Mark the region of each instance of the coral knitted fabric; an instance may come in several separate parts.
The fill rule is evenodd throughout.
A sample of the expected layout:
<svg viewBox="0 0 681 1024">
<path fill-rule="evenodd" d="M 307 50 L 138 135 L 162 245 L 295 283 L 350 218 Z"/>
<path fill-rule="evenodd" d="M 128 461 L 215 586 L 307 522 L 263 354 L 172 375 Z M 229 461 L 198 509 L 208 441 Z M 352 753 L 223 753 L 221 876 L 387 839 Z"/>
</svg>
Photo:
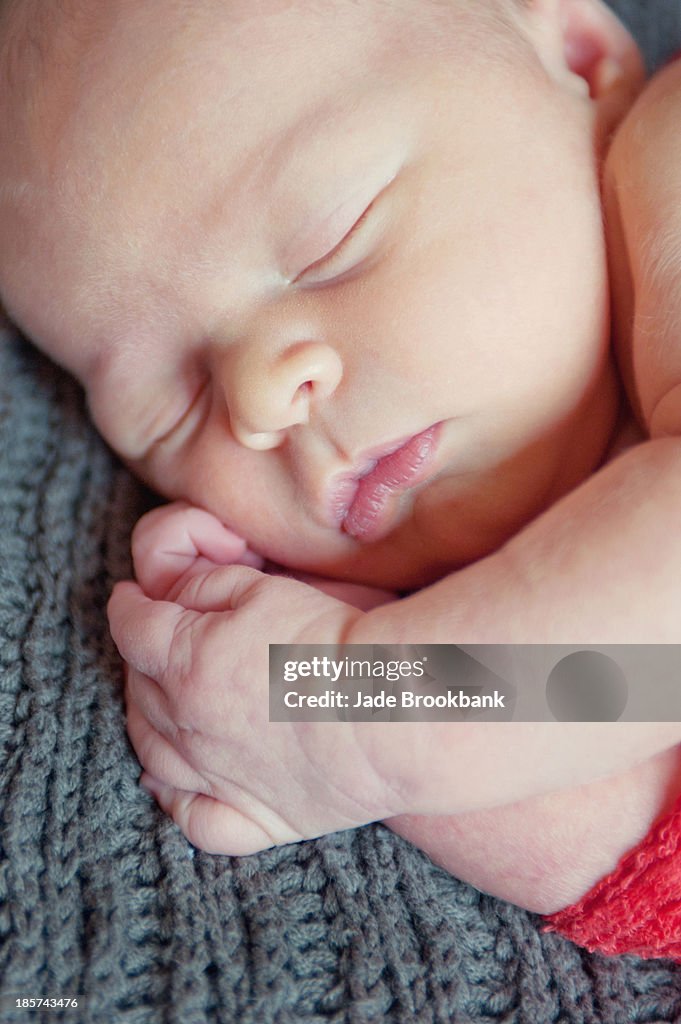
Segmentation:
<svg viewBox="0 0 681 1024">
<path fill-rule="evenodd" d="M 622 858 L 614 871 L 599 881 L 580 901 L 545 918 L 544 932 L 557 932 L 589 950 L 612 954 L 631 953 L 643 958 L 665 957 L 681 964 L 681 796 L 669 812 L 656 821 L 642 841 Z"/>
</svg>

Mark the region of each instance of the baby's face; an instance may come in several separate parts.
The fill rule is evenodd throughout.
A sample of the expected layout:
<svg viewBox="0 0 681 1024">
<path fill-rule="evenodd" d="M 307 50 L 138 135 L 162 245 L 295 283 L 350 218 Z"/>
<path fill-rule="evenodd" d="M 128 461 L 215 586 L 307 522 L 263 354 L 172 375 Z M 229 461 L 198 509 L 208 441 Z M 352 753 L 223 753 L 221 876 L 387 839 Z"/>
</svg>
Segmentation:
<svg viewBox="0 0 681 1024">
<path fill-rule="evenodd" d="M 86 60 L 78 76 L 62 74 L 25 114 L 30 141 L 4 158 L 5 200 L 0 206 L 0 291 L 11 314 L 36 342 L 83 381 L 94 419 L 112 446 L 153 488 L 210 509 L 268 558 L 292 567 L 392 586 L 417 586 L 496 547 L 537 512 L 585 477 L 599 460 L 612 427 L 616 397 L 607 354 L 607 298 L 591 104 L 575 84 L 558 86 L 523 42 L 512 43 L 464 10 L 450 43 L 439 43 L 448 14 L 436 3 L 427 17 L 406 22 L 402 5 L 310 5 L 302 21 L 298 5 L 271 0 L 251 19 L 248 3 L 203 5 L 181 25 L 176 13 L 160 28 L 149 3 L 101 15 L 100 33 L 62 46 L 85 46 Z"/>
</svg>

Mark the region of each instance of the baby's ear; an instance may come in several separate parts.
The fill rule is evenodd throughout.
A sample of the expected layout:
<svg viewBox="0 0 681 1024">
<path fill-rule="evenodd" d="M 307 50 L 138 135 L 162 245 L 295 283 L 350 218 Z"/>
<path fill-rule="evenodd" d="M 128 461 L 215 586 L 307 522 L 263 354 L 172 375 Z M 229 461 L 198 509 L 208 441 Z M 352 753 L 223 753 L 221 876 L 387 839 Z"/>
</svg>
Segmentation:
<svg viewBox="0 0 681 1024">
<path fill-rule="evenodd" d="M 639 50 L 631 34 L 602 0 L 529 0 L 526 8 L 529 28 L 538 53 L 548 71 L 558 78 L 567 75 L 566 82 L 598 101 L 608 96 L 616 89 L 629 96 L 631 102 L 645 82 L 645 71 Z"/>
</svg>

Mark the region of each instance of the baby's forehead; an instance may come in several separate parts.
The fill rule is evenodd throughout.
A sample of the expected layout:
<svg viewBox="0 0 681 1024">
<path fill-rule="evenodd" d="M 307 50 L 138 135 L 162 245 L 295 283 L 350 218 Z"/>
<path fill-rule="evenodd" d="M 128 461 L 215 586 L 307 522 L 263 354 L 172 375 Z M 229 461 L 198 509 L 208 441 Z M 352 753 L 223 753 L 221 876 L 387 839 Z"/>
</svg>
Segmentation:
<svg viewBox="0 0 681 1024">
<path fill-rule="evenodd" d="M 481 8 L 469 0 L 319 0 L 105 0 L 0 0 L 0 48 L 4 51 L 4 37 L 8 35 L 17 75 L 38 78 L 46 95 L 56 87 L 59 94 L 67 81 L 87 89 L 93 80 L 107 83 L 107 88 L 124 88 L 126 77 L 168 80 L 175 73 L 205 77 L 213 64 L 220 64 L 225 89 L 287 88 L 293 78 L 303 79 L 308 90 L 315 90 L 329 73 L 342 66 L 398 68 L 406 59 L 427 47 L 426 40 L 454 43 L 466 25 L 482 19 Z"/>
<path fill-rule="evenodd" d="M 430 99 L 422 85 L 436 62 L 430 57 L 437 52 L 447 62 L 449 49 L 438 50 L 447 11 L 479 8 L 465 0 L 198 0 L 16 0 L 18 12 L 36 4 L 44 5 L 40 26 L 50 37 L 36 49 L 33 62 L 45 71 L 24 109 L 11 112 L 12 131 L 28 140 L 20 157 L 13 155 L 21 146 L 5 147 L 0 175 L 19 187 L 7 194 L 44 196 L 42 204 L 33 203 L 29 226 L 86 258 L 89 244 L 96 247 L 102 269 L 124 269 L 128 279 L 150 256 L 161 262 L 154 239 L 179 250 L 187 247 L 183 232 L 216 218 L 238 231 L 237 215 L 247 218 L 263 196 L 271 209 L 279 194 L 256 189 L 260 181 L 272 179 L 281 155 L 275 147 L 290 144 L 293 134 L 320 136 L 316 151 L 305 148 L 307 177 L 323 178 L 334 147 L 367 147 L 366 136 L 402 133 L 405 118 L 411 124 Z M 29 245 L 26 221 L 14 232 L 16 245 Z M 451 33 L 452 45 L 462 50 L 468 45 L 462 33 Z M 350 132 L 356 122 L 371 125 L 371 132 Z M 3 212 L 0 193 L 0 218 L 15 217 L 13 207 Z M 412 100 L 412 83 L 418 80 L 420 101 Z M 144 237 L 145 245 L 133 246 L 131 237 Z M 461 63 L 470 64 L 470 45 Z M 247 236 L 261 244 L 254 228 Z"/>
<path fill-rule="evenodd" d="M 403 82 L 412 74 L 423 81 L 435 66 L 469 65 L 476 48 L 470 44 L 484 29 L 486 51 L 498 33 L 486 32 L 490 9 L 512 0 L 413 0 L 233 0 L 53 0 L 0 0 L 0 59 L 3 47 L 3 23 L 16 22 L 14 34 L 24 42 L 14 46 L 19 98 L 6 94 L 1 111 L 25 137 L 32 135 L 43 158 L 52 154 L 55 167 L 98 136 L 100 162 L 121 144 L 116 132 L 127 134 L 136 120 L 144 131 L 145 105 L 150 119 L 166 118 L 171 133 L 212 121 L 215 99 L 231 102 L 229 131 L 223 135 L 224 146 L 241 145 L 241 136 L 266 139 L 268 131 L 290 116 L 290 109 L 303 95 L 314 100 L 359 92 Z M 20 123 L 26 109 L 30 110 L 31 124 Z M 17 15 L 3 17 L 4 3 Z M 80 126 L 80 135 L 72 134 L 73 125 Z M 41 14 L 34 23 L 32 9 Z"/>
<path fill-rule="evenodd" d="M 232 97 L 234 123 L 257 134 L 259 118 L 265 117 L 270 124 L 284 114 L 291 95 L 304 91 L 312 98 L 334 89 L 342 92 L 355 74 L 363 74 L 369 83 L 373 68 L 397 66 L 395 21 L 401 4 L 390 6 L 379 0 L 368 0 L 360 5 L 348 0 L 197 0 L 55 0 L 28 0 L 9 9 L 17 13 L 5 19 L 13 58 L 6 103 L 14 108 L 13 122 L 20 127 L 20 116 L 29 111 L 31 120 L 22 128 L 50 148 L 50 142 L 71 139 L 69 128 L 79 120 L 91 132 L 89 121 L 128 113 L 131 123 L 146 104 L 161 109 L 165 102 L 177 102 L 179 117 L 185 116 L 187 125 L 210 116 L 210 104 L 217 98 Z M 38 20 L 30 21 L 27 14 L 35 2 L 40 3 Z"/>
<path fill-rule="evenodd" d="M 392 5 L 383 0 L 324 0 L 212 0 L 78 0 L 0 0 L 0 44 L 14 55 L 16 69 L 27 63 L 50 75 L 65 74 L 95 64 L 102 72 L 113 58 L 120 57 L 123 40 L 135 51 L 144 48 L 146 69 L 151 76 L 166 58 L 189 64 L 193 46 L 201 47 L 198 63 L 202 65 L 211 43 L 215 52 L 229 52 L 232 58 L 248 58 L 252 74 L 267 60 L 277 62 L 278 56 L 287 56 L 293 66 L 298 55 L 315 53 L 327 40 L 338 51 L 346 40 L 353 38 L 361 53 L 363 41 L 377 41 L 391 32 L 396 17 L 411 0 L 402 0 Z M 296 69 L 303 75 L 307 69 L 303 64 Z"/>
<path fill-rule="evenodd" d="M 97 270 L 127 280 L 148 267 L 149 252 L 160 266 L 163 258 L 156 244 L 182 251 L 201 218 L 228 223 L 239 214 L 237 198 L 247 193 L 243 208 L 256 211 L 257 192 L 249 185 L 286 155 L 273 151 L 282 139 L 287 147 L 293 134 L 324 127 L 326 139 L 333 139 L 339 96 L 345 108 L 361 101 L 383 75 L 395 6 L 381 3 L 386 19 L 371 18 L 372 0 L 365 7 L 350 0 L 249 0 L 83 0 L 38 0 L 52 10 L 51 34 L 31 58 L 41 73 L 27 83 L 32 90 L 21 110 L 14 110 L 10 130 L 18 142 L 0 155 L 7 207 L 0 193 L 0 220 L 14 224 L 14 246 L 28 247 L 38 232 L 44 247 L 67 246 L 77 288 Z M 328 151 L 314 161 L 314 171 L 323 176 Z M 23 195 L 31 205 L 23 215 L 15 198 Z M 221 209 L 208 207 L 214 192 Z M 87 257 L 90 245 L 96 247 L 97 259 Z"/>
<path fill-rule="evenodd" d="M 30 167 L 43 177 L 46 164 L 54 168 L 54 181 L 71 172 L 90 182 L 116 176 L 126 155 L 133 153 L 140 162 L 170 165 L 179 149 L 202 143 L 211 131 L 220 135 L 223 152 L 245 163 L 240 155 L 261 146 L 260 161 L 268 160 L 267 146 L 282 133 L 308 129 L 304 119 L 328 120 L 327 137 L 341 147 L 344 138 L 342 126 L 334 136 L 333 112 L 340 100 L 345 107 L 378 91 L 387 96 L 409 75 L 409 61 L 416 67 L 419 50 L 407 11 L 415 0 L 367 0 L 361 4 L 347 0 L 135 0 L 39 0 L 52 10 L 51 20 L 43 14 L 43 30 L 49 28 L 49 40 L 39 43 L 42 72 L 28 104 L 31 120 L 18 128 L 35 141 Z"/>
</svg>

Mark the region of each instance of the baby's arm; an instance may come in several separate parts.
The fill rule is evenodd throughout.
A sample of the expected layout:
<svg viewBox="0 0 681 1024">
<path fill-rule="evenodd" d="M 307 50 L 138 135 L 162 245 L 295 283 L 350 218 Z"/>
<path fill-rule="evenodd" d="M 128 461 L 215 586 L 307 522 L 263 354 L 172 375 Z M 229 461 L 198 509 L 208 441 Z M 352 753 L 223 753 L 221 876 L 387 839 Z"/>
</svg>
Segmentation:
<svg viewBox="0 0 681 1024">
<path fill-rule="evenodd" d="M 402 601 L 376 610 L 353 629 L 353 643 L 565 643 L 581 645 L 619 643 L 678 643 L 681 636 L 681 439 L 658 437 L 627 450 L 528 525 L 499 550 Z"/>
<path fill-rule="evenodd" d="M 271 577 L 248 565 L 219 566 L 189 577 L 173 601 L 152 600 L 134 583 L 117 584 L 109 606 L 112 633 L 128 665 L 126 689 L 130 736 L 145 771 L 144 781 L 195 844 L 212 851 L 238 854 L 402 814 L 447 814 L 504 804 L 626 770 L 681 740 L 681 724 L 672 723 L 467 723 L 268 722 L 268 643 L 323 643 L 555 641 L 581 643 L 641 639 L 647 642 L 676 638 L 681 538 L 672 538 L 658 571 L 659 552 L 667 531 L 659 528 L 658 508 L 662 499 L 681 507 L 681 455 L 677 442 L 655 441 L 626 453 L 495 555 L 410 598 L 363 613 L 294 579 Z M 657 570 L 653 601 L 647 597 L 651 564 Z M 656 499 L 648 509 L 641 496 Z"/>
<path fill-rule="evenodd" d="M 639 98 L 619 130 L 609 152 L 604 177 L 604 201 L 610 241 L 610 272 L 619 363 L 633 408 L 650 437 L 681 436 L 681 156 L 678 143 L 678 127 L 681 120 L 681 60 L 677 60 L 657 74 Z"/>
</svg>

